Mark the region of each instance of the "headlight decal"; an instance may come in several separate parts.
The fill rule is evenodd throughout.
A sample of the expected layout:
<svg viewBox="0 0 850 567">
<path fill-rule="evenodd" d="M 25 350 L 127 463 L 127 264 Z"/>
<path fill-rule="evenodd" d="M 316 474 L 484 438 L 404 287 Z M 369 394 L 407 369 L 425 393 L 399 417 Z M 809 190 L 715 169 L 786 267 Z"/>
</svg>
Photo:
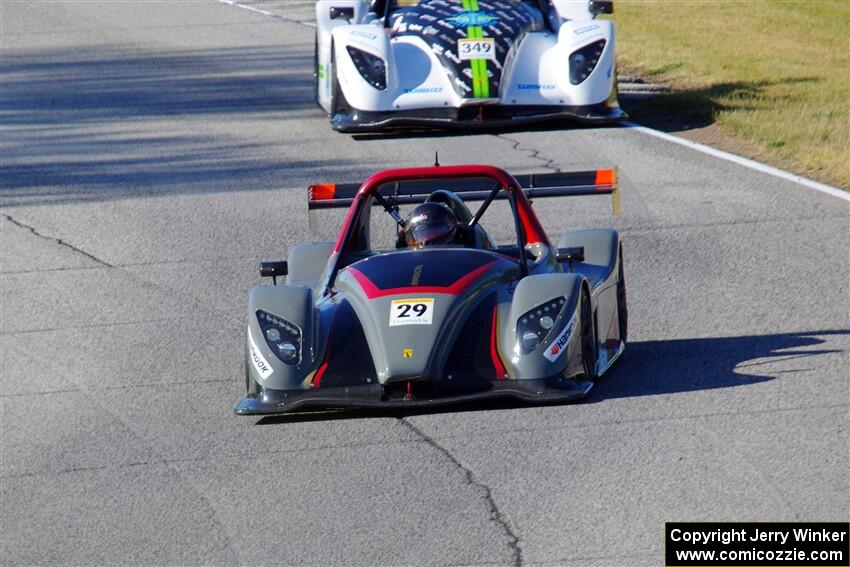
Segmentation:
<svg viewBox="0 0 850 567">
<path fill-rule="evenodd" d="M 607 41 L 603 39 L 591 43 L 573 52 L 569 57 L 569 71 L 570 81 L 573 85 L 577 85 L 583 82 L 594 70 L 604 50 Z"/>
<path fill-rule="evenodd" d="M 558 297 L 538 306 L 522 315 L 517 322 L 517 342 L 520 354 L 526 355 L 536 350 L 549 334 L 555 323 L 566 301 L 565 297 Z"/>
<path fill-rule="evenodd" d="M 372 86 L 379 90 L 386 90 L 386 65 L 383 59 L 375 55 L 347 45 L 346 48 L 359 73 Z"/>
<path fill-rule="evenodd" d="M 284 364 L 296 366 L 301 362 L 302 344 L 302 332 L 300 328 L 292 323 L 263 310 L 257 310 L 257 316 L 260 327 L 267 344 L 271 350 Z"/>
</svg>

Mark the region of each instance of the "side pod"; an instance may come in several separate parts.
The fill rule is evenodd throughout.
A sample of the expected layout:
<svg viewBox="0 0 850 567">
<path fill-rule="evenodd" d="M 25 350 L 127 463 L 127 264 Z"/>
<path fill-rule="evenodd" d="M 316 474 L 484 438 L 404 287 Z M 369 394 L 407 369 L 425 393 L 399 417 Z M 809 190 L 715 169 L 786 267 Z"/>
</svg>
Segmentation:
<svg viewBox="0 0 850 567">
<path fill-rule="evenodd" d="M 264 388 L 279 390 L 290 390 L 302 388 L 305 380 L 314 367 L 314 337 L 313 294 L 310 288 L 299 286 L 277 285 L 277 286 L 257 286 L 250 291 L 248 301 L 246 349 L 246 368 L 249 390 L 252 380 Z M 295 349 L 294 356 L 291 347 Z"/>
<path fill-rule="evenodd" d="M 521 280 L 515 289 L 507 320 L 502 326 L 501 346 L 503 353 L 510 353 L 511 374 L 533 379 L 561 375 L 567 377 L 582 375 L 581 346 L 581 318 L 580 307 L 585 279 L 577 274 L 542 274 L 529 276 Z M 528 332 L 537 333 L 539 342 L 534 349 L 523 348 L 523 335 Z M 539 322 L 544 315 L 554 318 L 554 323 L 550 329 L 544 329 Z"/>
</svg>

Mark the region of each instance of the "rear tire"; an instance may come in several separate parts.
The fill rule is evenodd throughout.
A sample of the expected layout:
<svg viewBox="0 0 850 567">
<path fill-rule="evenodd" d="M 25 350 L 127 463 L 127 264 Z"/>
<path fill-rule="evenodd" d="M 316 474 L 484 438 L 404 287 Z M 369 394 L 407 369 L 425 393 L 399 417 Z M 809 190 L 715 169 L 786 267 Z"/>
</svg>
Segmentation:
<svg viewBox="0 0 850 567">
<path fill-rule="evenodd" d="M 582 295 L 582 302 L 580 310 L 581 320 L 581 328 L 582 362 L 586 378 L 590 380 L 595 379 L 596 375 L 597 352 L 596 335 L 594 321 L 590 298 L 587 292 L 583 290 Z"/>
<path fill-rule="evenodd" d="M 626 286 L 624 274 L 622 247 L 619 252 L 619 267 L 618 272 L 617 295 L 618 318 L 620 339 L 624 342 L 627 340 L 628 328 L 628 314 L 626 290 Z"/>
</svg>

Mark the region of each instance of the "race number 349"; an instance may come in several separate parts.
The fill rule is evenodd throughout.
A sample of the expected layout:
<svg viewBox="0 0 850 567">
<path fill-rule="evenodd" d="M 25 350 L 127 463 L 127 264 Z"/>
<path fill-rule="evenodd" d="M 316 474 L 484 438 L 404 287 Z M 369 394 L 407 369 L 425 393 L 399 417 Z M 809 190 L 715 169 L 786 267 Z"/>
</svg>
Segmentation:
<svg viewBox="0 0 850 567">
<path fill-rule="evenodd" d="M 416 325 L 428 325 L 432 324 L 434 305 L 434 298 L 416 298 L 410 299 L 392 300 L 390 313 L 389 326 Z"/>
<path fill-rule="evenodd" d="M 485 59 L 496 61 L 495 39 L 491 38 L 471 39 L 465 38 L 458 40 L 458 56 L 460 60 Z"/>
</svg>

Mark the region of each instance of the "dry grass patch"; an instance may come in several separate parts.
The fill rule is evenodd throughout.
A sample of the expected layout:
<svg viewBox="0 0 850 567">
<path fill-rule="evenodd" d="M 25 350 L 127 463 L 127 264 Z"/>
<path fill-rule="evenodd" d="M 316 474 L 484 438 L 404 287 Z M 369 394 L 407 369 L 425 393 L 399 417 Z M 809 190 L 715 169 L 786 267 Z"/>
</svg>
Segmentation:
<svg viewBox="0 0 850 567">
<path fill-rule="evenodd" d="M 850 3 L 845 0 L 792 2 L 775 0 L 721 1 L 617 0 L 614 15 L 618 28 L 618 62 L 621 73 L 637 73 L 648 82 L 669 83 L 676 92 L 647 101 L 623 105 L 637 122 L 653 122 L 673 131 L 715 123 L 728 133 L 742 137 L 750 148 L 756 147 L 756 157 L 850 189 Z"/>
</svg>

